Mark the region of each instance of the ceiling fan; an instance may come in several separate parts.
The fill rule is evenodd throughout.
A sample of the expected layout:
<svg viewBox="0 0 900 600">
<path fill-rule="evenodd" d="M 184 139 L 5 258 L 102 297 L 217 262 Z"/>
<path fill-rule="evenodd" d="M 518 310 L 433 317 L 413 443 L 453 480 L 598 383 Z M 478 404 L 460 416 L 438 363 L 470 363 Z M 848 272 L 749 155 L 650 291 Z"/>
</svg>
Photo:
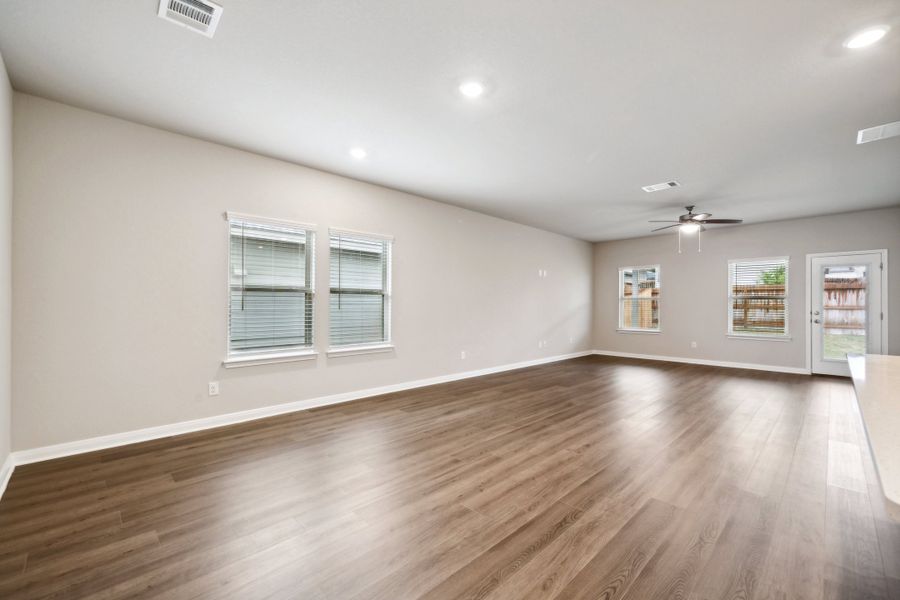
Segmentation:
<svg viewBox="0 0 900 600">
<path fill-rule="evenodd" d="M 694 204 L 686 207 L 687 214 L 680 215 L 677 220 L 651 220 L 650 223 L 670 223 L 670 224 L 651 230 L 655 232 L 668 229 L 678 227 L 678 251 L 681 252 L 681 233 L 690 234 L 696 232 L 698 233 L 698 252 L 701 250 L 699 233 L 706 229 L 703 225 L 712 224 L 732 224 L 741 223 L 743 219 L 713 219 L 711 213 L 693 213 Z"/>
</svg>

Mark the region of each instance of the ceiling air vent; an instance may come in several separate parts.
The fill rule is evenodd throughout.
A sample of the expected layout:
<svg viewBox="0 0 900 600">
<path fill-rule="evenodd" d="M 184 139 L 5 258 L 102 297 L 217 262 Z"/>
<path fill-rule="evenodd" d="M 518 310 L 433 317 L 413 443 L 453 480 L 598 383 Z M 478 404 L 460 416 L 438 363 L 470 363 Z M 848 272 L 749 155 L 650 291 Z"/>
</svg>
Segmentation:
<svg viewBox="0 0 900 600">
<path fill-rule="evenodd" d="M 665 182 L 656 184 L 642 187 L 644 191 L 649 193 L 671 188 L 677 187 L 679 186 L 678 182 L 674 181 Z"/>
<path fill-rule="evenodd" d="M 857 131 L 857 144 L 861 144 L 897 136 L 900 136 L 900 121 L 898 121 Z"/>
<path fill-rule="evenodd" d="M 207 0 L 160 0 L 158 16 L 211 38 L 216 29 L 223 10 L 221 6 Z"/>
</svg>

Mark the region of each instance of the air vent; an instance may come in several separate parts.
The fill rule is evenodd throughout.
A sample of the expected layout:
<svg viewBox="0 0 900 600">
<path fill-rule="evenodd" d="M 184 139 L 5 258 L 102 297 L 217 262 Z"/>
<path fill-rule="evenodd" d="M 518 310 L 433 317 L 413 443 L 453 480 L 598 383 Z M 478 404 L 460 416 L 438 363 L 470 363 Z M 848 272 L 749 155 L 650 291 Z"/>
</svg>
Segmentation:
<svg viewBox="0 0 900 600">
<path fill-rule="evenodd" d="M 857 144 L 861 144 L 897 136 L 900 136 L 900 121 L 899 121 L 865 129 L 858 131 L 857 140 Z"/>
<path fill-rule="evenodd" d="M 211 38 L 215 31 L 222 13 L 223 9 L 220 5 L 204 0 L 160 0 L 158 16 Z"/>
<path fill-rule="evenodd" d="M 665 182 L 656 184 L 642 187 L 644 191 L 649 193 L 671 188 L 677 187 L 679 186 L 678 182 L 674 181 Z"/>
</svg>

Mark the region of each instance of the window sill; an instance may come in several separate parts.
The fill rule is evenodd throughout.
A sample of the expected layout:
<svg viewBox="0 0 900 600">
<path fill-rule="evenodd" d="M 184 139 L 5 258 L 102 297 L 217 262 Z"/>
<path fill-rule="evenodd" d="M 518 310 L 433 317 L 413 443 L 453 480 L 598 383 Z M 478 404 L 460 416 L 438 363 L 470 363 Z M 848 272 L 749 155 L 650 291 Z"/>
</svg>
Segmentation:
<svg viewBox="0 0 900 600">
<path fill-rule="evenodd" d="M 309 360 L 315 360 L 318 356 L 318 352 L 314 350 L 304 350 L 303 351 L 267 354 L 260 354 L 227 358 L 222 364 L 226 368 L 235 368 L 252 366 Z"/>
<path fill-rule="evenodd" d="M 633 329 L 619 328 L 616 330 L 618 333 L 639 334 L 660 334 L 662 330 L 658 329 Z"/>
<path fill-rule="evenodd" d="M 376 345 L 339 347 L 335 348 L 330 348 L 327 353 L 327 357 L 336 357 L 367 354 L 393 352 L 396 347 L 392 344 L 378 344 Z"/>
<path fill-rule="evenodd" d="M 766 341 L 787 342 L 792 341 L 792 337 L 788 336 L 776 336 L 754 335 L 726 334 L 729 339 L 755 340 L 760 341 Z"/>
</svg>

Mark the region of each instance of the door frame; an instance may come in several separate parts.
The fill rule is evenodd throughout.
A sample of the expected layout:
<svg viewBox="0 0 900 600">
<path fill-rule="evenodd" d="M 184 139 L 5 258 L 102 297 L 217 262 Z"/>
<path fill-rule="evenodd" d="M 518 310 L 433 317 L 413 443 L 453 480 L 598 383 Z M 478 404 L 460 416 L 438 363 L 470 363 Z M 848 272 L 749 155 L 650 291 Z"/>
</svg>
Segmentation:
<svg viewBox="0 0 900 600">
<path fill-rule="evenodd" d="M 812 332 L 811 328 L 812 322 L 812 259 L 830 256 L 844 256 L 868 254 L 881 254 L 881 282 L 882 286 L 881 299 L 882 312 L 884 316 L 881 323 L 882 354 L 888 354 L 888 321 L 889 317 L 888 288 L 888 249 L 876 249 L 872 250 L 842 251 L 814 253 L 806 255 L 805 292 L 806 330 L 806 371 L 812 375 Z"/>
</svg>

